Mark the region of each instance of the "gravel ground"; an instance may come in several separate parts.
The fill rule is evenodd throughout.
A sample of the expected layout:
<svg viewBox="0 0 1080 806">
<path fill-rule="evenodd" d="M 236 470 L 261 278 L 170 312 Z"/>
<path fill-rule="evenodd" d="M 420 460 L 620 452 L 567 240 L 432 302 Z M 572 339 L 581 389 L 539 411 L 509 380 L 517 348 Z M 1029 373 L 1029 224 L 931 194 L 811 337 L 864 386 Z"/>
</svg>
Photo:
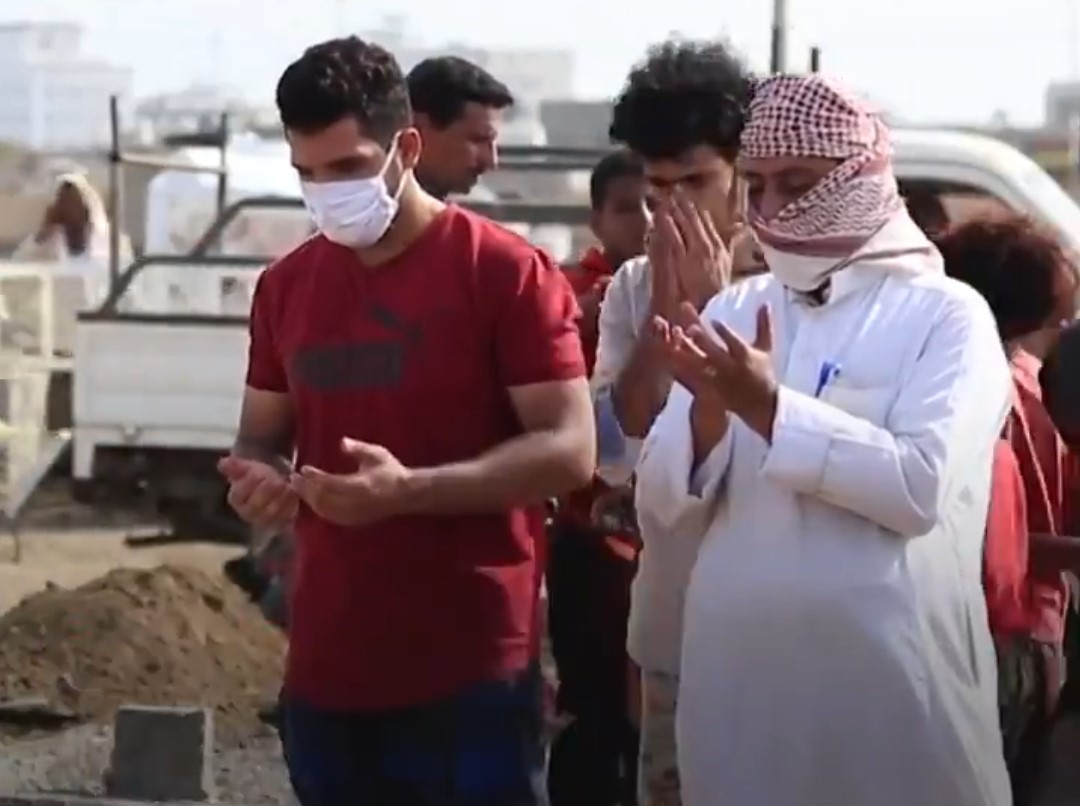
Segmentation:
<svg viewBox="0 0 1080 806">
<path fill-rule="evenodd" d="M 64 794 L 94 796 L 103 794 L 102 782 L 112 747 L 111 727 L 80 726 L 64 732 L 27 740 L 5 742 L 0 748 L 0 794 Z M 295 806 L 276 737 L 268 734 L 240 747 L 218 749 L 214 759 L 219 801 L 254 806 Z"/>
<path fill-rule="evenodd" d="M 0 794 L 45 794 L 95 796 L 103 794 L 102 782 L 112 745 L 111 727 L 81 726 L 58 734 L 27 740 L 6 742 L 0 746 Z M 221 749 L 215 754 L 215 764 L 218 800 L 223 803 L 250 806 L 298 806 L 289 786 L 277 738 L 268 734 L 251 742 L 247 746 Z M 1059 728 L 1051 752 L 1051 771 L 1049 785 L 1038 801 L 1038 806 L 1074 806 L 1080 802 L 1080 767 L 1075 762 L 1080 743 L 1080 718 L 1066 719 Z"/>
</svg>

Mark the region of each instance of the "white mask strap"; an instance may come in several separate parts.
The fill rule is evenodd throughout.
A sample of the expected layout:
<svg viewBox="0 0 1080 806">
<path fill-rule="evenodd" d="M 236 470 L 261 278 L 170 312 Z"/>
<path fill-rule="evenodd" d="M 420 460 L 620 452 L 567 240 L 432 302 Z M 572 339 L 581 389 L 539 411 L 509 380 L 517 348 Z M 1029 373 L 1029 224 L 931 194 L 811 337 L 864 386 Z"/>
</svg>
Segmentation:
<svg viewBox="0 0 1080 806">
<path fill-rule="evenodd" d="M 392 140 L 383 166 L 376 178 L 384 180 L 385 187 L 385 175 L 393 158 L 397 154 L 400 134 L 395 134 Z M 402 172 L 396 189 L 392 197 L 396 203 L 399 200 L 405 186 L 408 176 L 411 171 L 407 169 Z"/>
</svg>

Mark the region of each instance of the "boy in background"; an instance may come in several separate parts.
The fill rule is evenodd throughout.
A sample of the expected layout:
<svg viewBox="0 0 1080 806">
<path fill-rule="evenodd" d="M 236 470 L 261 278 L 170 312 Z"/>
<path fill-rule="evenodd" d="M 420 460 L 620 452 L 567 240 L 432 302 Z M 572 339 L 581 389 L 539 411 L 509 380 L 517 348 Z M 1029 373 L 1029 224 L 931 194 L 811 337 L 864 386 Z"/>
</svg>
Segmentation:
<svg viewBox="0 0 1080 806">
<path fill-rule="evenodd" d="M 631 583 L 636 569 L 637 539 L 632 517 L 615 524 L 599 521 L 593 515 L 603 500 L 620 495 L 597 477 L 589 486 L 560 500 L 552 524 L 547 579 L 550 636 L 559 679 L 556 709 L 563 727 L 553 741 L 549 769 L 549 794 L 553 806 L 610 806 L 634 803 L 638 738 L 628 714 L 626 637 Z M 578 264 L 564 270 L 575 291 L 582 314 L 579 325 L 589 374 L 595 363 L 600 305 L 611 277 L 623 263 L 643 253 L 648 218 L 645 208 L 645 183 L 641 162 L 628 152 L 618 151 L 605 156 L 595 167 L 590 180 L 591 228 L 600 244 L 585 253 Z"/>
</svg>

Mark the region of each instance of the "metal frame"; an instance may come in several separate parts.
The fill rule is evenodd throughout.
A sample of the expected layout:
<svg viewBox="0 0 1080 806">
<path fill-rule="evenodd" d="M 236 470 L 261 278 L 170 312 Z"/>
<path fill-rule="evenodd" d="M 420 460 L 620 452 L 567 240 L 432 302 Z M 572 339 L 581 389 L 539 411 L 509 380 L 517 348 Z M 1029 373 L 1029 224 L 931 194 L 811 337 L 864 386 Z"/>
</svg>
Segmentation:
<svg viewBox="0 0 1080 806">
<path fill-rule="evenodd" d="M 203 267 L 212 268 L 234 266 L 240 268 L 262 268 L 268 263 L 263 257 L 231 256 L 205 257 L 193 255 L 172 255 L 144 256 L 137 259 L 120 274 L 102 305 L 96 310 L 81 311 L 77 315 L 77 321 L 109 321 L 118 319 L 176 323 L 189 322 L 221 321 L 230 317 L 203 315 L 185 315 L 123 312 L 119 310 L 119 302 L 130 287 L 136 275 L 149 266 L 180 266 L 199 269 Z M 242 207 L 242 203 L 238 203 L 229 209 Z M 247 321 L 243 317 L 236 321 Z"/>
<path fill-rule="evenodd" d="M 304 209 L 300 197 L 259 196 L 244 198 L 228 206 L 228 162 L 227 158 L 228 114 L 222 114 L 219 136 L 215 137 L 220 149 L 220 164 L 214 168 L 197 167 L 179 160 L 128 154 L 122 150 L 119 99 L 114 95 L 110 100 L 111 145 L 109 150 L 110 292 L 98 310 L 78 313 L 79 321 L 98 321 L 116 319 L 169 323 L 234 323 L 246 320 L 233 317 L 120 312 L 118 303 L 131 286 L 134 277 L 146 267 L 155 265 L 262 266 L 269 262 L 266 256 L 243 257 L 210 255 L 223 233 L 245 209 Z M 199 173 L 210 173 L 218 176 L 216 217 L 187 255 L 142 256 L 126 267 L 119 266 L 121 225 L 123 208 L 122 169 L 130 165 Z M 594 148 L 508 145 L 500 149 L 499 171 L 558 172 L 591 171 L 597 162 L 616 148 Z M 589 220 L 588 206 L 578 203 L 534 203 L 512 200 L 493 202 L 461 200 L 460 205 L 498 221 L 571 226 L 585 226 Z"/>
<path fill-rule="evenodd" d="M 228 188 L 227 146 L 229 131 L 228 113 L 222 113 L 220 120 L 220 156 L 219 165 L 214 168 L 198 167 L 182 161 L 165 158 L 125 153 L 122 149 L 119 98 L 114 94 L 109 101 L 110 129 L 110 147 L 108 152 L 109 178 L 107 209 L 110 227 L 109 236 L 110 249 L 109 268 L 111 286 L 117 282 L 122 270 L 119 264 L 122 217 L 124 205 L 123 198 L 123 169 L 127 166 L 138 166 L 195 173 L 209 173 L 218 176 L 217 198 L 219 216 L 226 205 Z"/>
</svg>

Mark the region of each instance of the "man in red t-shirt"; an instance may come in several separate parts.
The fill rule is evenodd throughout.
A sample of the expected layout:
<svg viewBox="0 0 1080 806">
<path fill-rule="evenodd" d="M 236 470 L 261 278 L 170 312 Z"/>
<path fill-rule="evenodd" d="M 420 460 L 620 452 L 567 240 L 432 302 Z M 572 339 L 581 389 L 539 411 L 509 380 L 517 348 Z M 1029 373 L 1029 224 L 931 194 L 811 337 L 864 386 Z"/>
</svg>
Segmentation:
<svg viewBox="0 0 1080 806">
<path fill-rule="evenodd" d="M 637 530 L 600 528 L 593 513 L 618 492 L 610 489 L 597 477 L 590 485 L 563 498 L 553 518 L 548 569 L 549 630 L 559 681 L 556 705 L 560 717 L 570 722 L 553 740 L 548 780 L 552 806 L 612 806 L 631 803 L 637 786 L 637 733 L 629 719 L 627 633 L 631 585 L 636 568 Z M 599 308 L 609 280 L 623 263 L 643 253 L 647 222 L 644 170 L 639 158 L 620 150 L 601 158 L 590 175 L 591 228 L 601 244 L 587 251 L 579 263 L 566 269 L 582 311 L 580 329 L 590 375 L 596 358 Z"/>
<path fill-rule="evenodd" d="M 248 522 L 262 526 L 295 520 L 297 551 L 290 614 L 290 643 L 283 696 L 282 739 L 293 785 L 304 806 L 527 804 L 544 802 L 541 691 L 535 648 L 537 557 L 543 526 L 542 501 L 586 484 L 595 465 L 595 432 L 571 288 L 544 254 L 504 228 L 425 194 L 413 177 L 422 142 L 411 121 L 406 80 L 390 52 L 352 37 L 314 45 L 283 72 L 276 101 L 306 202 L 320 233 L 262 273 L 253 301 L 249 363 L 236 451 L 219 465 L 230 483 L 229 502 Z"/>
</svg>

